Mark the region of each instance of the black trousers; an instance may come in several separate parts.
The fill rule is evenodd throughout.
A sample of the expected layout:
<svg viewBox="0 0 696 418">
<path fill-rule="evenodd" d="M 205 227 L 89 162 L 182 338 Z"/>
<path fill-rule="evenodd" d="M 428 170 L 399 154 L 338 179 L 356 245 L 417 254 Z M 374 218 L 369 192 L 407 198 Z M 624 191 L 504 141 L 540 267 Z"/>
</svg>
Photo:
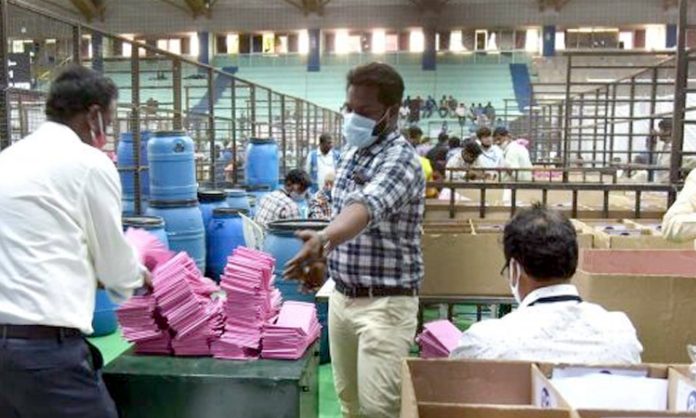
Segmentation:
<svg viewBox="0 0 696 418">
<path fill-rule="evenodd" d="M 73 337 L 36 340 L 3 338 L 0 334 L 0 418 L 117 418 L 116 408 L 101 377 L 101 354 L 81 337 Z"/>
</svg>

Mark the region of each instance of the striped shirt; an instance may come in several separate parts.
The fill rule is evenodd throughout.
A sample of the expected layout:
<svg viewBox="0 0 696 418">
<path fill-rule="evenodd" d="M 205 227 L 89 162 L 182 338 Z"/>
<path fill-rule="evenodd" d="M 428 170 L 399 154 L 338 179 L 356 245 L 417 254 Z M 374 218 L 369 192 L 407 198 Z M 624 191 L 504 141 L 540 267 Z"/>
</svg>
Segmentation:
<svg viewBox="0 0 696 418">
<path fill-rule="evenodd" d="M 333 213 L 335 217 L 345 208 L 354 203 L 363 204 L 368 210 L 370 219 L 367 227 L 359 236 L 336 247 L 329 256 L 329 270 L 331 278 L 350 287 L 367 287 L 374 286 L 419 288 L 423 277 L 423 264 L 421 247 L 422 225 L 424 210 L 425 180 L 418 155 L 410 144 L 399 133 L 392 133 L 369 147 L 362 149 L 352 148 L 343 154 L 338 166 L 336 183 L 333 192 Z"/>
<path fill-rule="evenodd" d="M 302 218 L 298 204 L 292 200 L 285 190 L 277 190 L 267 195 L 261 200 L 261 204 L 257 207 L 254 221 L 263 228 L 267 228 L 268 224 L 274 221 L 288 219 L 297 219 Z"/>
</svg>

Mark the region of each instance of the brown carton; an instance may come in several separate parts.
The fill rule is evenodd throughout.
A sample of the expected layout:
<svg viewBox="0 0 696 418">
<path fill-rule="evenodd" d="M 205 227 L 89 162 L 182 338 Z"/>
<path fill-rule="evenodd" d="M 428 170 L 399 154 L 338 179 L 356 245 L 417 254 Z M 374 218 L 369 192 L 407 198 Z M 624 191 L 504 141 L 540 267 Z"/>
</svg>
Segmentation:
<svg viewBox="0 0 696 418">
<path fill-rule="evenodd" d="M 639 339 L 645 348 L 641 359 L 646 362 L 671 363 L 688 363 L 689 359 L 686 352 L 686 344 L 696 343 L 696 322 L 692 319 L 696 308 L 696 251 L 678 250 L 589 250 L 582 253 L 579 268 L 574 281 L 585 300 L 599 304 L 608 310 L 625 312 L 636 327 Z"/>
</svg>

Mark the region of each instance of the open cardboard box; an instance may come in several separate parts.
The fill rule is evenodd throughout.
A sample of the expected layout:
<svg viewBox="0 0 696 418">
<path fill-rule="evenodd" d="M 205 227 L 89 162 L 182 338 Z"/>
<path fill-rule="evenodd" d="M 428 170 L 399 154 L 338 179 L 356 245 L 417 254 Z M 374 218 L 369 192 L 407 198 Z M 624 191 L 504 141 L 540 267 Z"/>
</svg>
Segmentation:
<svg viewBox="0 0 696 418">
<path fill-rule="evenodd" d="M 674 243 L 663 239 L 658 229 L 640 224 L 640 221 L 636 221 L 629 219 L 601 219 L 593 220 L 583 219 L 578 221 L 578 227 L 586 233 L 591 233 L 594 237 L 594 248 L 603 249 L 693 249 L 693 243 Z"/>
<path fill-rule="evenodd" d="M 402 368 L 402 418 L 571 418 L 571 411 L 566 408 L 541 408 L 533 406 L 532 370 L 535 366 L 531 363 L 523 362 L 470 361 L 405 359 Z"/>
<path fill-rule="evenodd" d="M 582 252 L 578 270 L 573 280 L 585 300 L 598 304 L 610 311 L 621 311 L 627 314 L 637 330 L 639 339 L 645 348 L 641 358 L 646 362 L 669 363 L 685 363 L 690 361 L 686 351 L 686 345 L 696 343 L 696 323 L 693 316 L 696 311 L 696 251 L 682 250 L 587 250 Z"/>
</svg>

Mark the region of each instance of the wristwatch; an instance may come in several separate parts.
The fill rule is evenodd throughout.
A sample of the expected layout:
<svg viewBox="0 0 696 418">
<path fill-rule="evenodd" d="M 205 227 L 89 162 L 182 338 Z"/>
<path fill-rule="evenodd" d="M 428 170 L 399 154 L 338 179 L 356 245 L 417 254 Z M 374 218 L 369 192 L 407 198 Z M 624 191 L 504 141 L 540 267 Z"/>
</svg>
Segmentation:
<svg viewBox="0 0 696 418">
<path fill-rule="evenodd" d="M 327 256 L 331 249 L 331 243 L 325 231 L 323 230 L 317 234 L 320 241 L 321 251 L 321 255 L 319 256 L 323 257 Z"/>
</svg>

